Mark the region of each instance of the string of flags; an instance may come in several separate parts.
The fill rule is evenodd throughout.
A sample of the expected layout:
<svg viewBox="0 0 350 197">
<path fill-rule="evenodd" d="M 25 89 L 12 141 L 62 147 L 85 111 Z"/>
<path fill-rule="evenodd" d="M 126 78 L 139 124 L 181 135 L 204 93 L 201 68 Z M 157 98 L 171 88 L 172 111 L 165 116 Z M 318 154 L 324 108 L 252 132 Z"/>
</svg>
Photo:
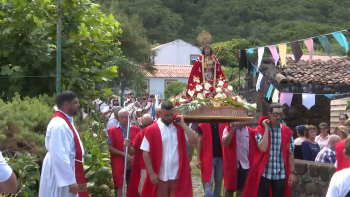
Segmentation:
<svg viewBox="0 0 350 197">
<path fill-rule="evenodd" d="M 292 103 L 293 97 L 296 94 L 302 94 L 302 104 L 308 109 L 309 109 L 316 104 L 316 95 L 323 95 L 330 99 L 333 97 L 339 95 L 337 94 L 323 94 L 303 93 L 299 93 L 281 92 L 276 88 L 269 81 L 269 87 L 266 94 L 266 97 L 269 101 L 271 98 L 272 102 L 278 102 L 282 105 L 286 104 L 290 107 Z M 248 60 L 250 68 L 251 67 L 253 67 L 253 74 L 255 77 L 258 73 L 258 77 L 256 85 L 256 91 L 259 91 L 261 88 L 261 83 L 264 77 L 262 73 L 258 70 L 258 68 L 249 61 Z"/>
<path fill-rule="evenodd" d="M 325 51 L 329 56 L 330 58 L 333 53 L 333 49 L 326 35 L 332 35 L 336 39 L 340 46 L 344 47 L 345 51 L 348 52 L 349 46 L 347 39 L 342 32 L 346 31 L 350 31 L 350 29 L 346 29 L 338 31 L 313 37 L 312 37 L 294 41 L 273 45 L 269 45 L 261 47 L 245 49 L 246 50 L 240 50 L 240 54 L 246 51 L 250 54 L 254 54 L 254 50 L 257 49 L 258 55 L 258 61 L 257 66 L 259 69 L 265 52 L 265 48 L 269 48 L 273 58 L 275 66 L 277 66 L 279 59 L 282 66 L 287 66 L 286 63 L 287 44 L 290 44 L 294 56 L 294 60 L 297 62 L 302 58 L 303 53 L 299 42 L 303 42 L 306 47 L 308 51 L 309 57 L 309 62 L 313 61 L 314 47 L 314 39 L 318 39 Z M 277 50 L 278 47 L 278 52 Z"/>
</svg>

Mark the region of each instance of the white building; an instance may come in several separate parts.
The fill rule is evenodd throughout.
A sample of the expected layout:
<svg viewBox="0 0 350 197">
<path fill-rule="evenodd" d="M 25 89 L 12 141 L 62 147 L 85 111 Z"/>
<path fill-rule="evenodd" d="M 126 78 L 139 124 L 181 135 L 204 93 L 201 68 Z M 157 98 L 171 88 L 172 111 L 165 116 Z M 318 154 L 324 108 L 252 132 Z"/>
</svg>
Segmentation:
<svg viewBox="0 0 350 197">
<path fill-rule="evenodd" d="M 197 58 L 201 53 L 201 49 L 186 42 L 181 40 L 175 40 L 175 41 L 155 47 L 151 50 L 156 50 L 156 57 L 154 57 L 155 67 L 157 69 L 153 74 L 146 72 L 145 85 L 144 89 L 146 93 L 153 94 L 162 94 L 164 97 L 164 91 L 169 83 L 176 82 L 183 82 L 187 83 L 193 64 Z"/>
</svg>

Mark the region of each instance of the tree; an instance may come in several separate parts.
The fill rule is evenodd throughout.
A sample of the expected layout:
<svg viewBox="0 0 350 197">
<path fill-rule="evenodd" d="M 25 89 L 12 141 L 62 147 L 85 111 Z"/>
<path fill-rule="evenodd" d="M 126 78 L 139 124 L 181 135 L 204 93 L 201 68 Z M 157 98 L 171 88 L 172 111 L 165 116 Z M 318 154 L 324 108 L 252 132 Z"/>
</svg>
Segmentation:
<svg viewBox="0 0 350 197">
<path fill-rule="evenodd" d="M 36 96 L 42 94 L 52 95 L 55 91 L 56 59 L 56 39 L 57 5 L 47 0 L 12 1 L 2 0 L 0 3 L 0 38 L 1 42 L 0 51 L 0 63 L 1 71 L 0 76 L 5 78 L 0 78 L 0 90 L 5 100 L 13 97 L 15 92 L 20 92 L 21 96 Z M 71 89 L 79 94 L 83 93 L 87 95 L 96 93 L 96 82 L 104 83 L 109 81 L 113 77 L 117 76 L 117 61 L 119 56 L 121 56 L 120 43 L 115 40 L 121 36 L 122 31 L 119 24 L 112 15 L 103 14 L 99 9 L 97 4 L 93 4 L 88 0 L 71 0 L 62 2 L 62 85 L 63 89 Z"/>
<path fill-rule="evenodd" d="M 164 92 L 165 99 L 169 99 L 171 97 L 178 95 L 178 94 L 187 90 L 187 83 L 181 82 L 172 82 L 174 83 L 170 83 L 167 87 Z"/>
</svg>

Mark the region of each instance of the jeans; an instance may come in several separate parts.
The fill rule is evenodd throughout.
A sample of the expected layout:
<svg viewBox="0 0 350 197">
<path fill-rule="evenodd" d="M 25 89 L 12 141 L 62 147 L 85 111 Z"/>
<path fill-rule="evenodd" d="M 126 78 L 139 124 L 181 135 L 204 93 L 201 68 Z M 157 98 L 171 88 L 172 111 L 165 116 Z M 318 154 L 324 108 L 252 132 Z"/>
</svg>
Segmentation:
<svg viewBox="0 0 350 197">
<path fill-rule="evenodd" d="M 261 177 L 258 192 L 258 197 L 269 197 L 270 195 L 270 187 L 271 185 L 271 189 L 272 197 L 280 197 L 284 195 L 285 187 L 285 179 L 275 180 L 266 179 L 265 177 Z"/>
<path fill-rule="evenodd" d="M 205 183 L 205 197 L 220 197 L 222 185 L 223 177 L 223 162 L 222 158 L 213 158 L 213 163 L 212 172 L 211 181 L 207 183 Z M 213 192 L 213 183 L 215 180 L 215 187 Z"/>
</svg>

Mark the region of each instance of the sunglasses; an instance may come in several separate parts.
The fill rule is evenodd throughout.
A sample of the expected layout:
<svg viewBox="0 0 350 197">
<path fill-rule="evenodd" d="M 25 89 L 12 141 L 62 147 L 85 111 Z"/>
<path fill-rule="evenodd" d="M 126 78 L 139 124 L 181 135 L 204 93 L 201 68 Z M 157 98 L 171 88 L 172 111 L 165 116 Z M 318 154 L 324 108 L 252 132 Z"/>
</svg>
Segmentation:
<svg viewBox="0 0 350 197">
<path fill-rule="evenodd" d="M 282 117 L 282 113 L 273 112 L 272 114 L 274 117 L 278 117 L 278 116 Z"/>
</svg>

